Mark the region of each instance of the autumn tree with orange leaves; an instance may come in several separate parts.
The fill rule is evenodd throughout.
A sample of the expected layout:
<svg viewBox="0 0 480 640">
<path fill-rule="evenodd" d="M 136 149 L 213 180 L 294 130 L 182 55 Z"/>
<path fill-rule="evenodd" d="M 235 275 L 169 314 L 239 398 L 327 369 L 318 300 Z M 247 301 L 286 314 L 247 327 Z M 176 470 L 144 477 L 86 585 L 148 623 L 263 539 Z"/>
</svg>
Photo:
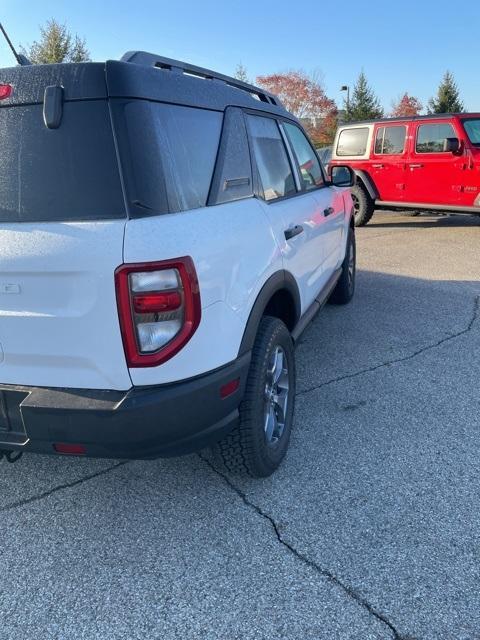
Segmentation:
<svg viewBox="0 0 480 640">
<path fill-rule="evenodd" d="M 397 102 L 393 104 L 392 117 L 408 117 L 415 116 L 419 115 L 423 108 L 423 106 L 419 100 L 415 97 L 405 93 Z"/>
<path fill-rule="evenodd" d="M 293 70 L 288 72 L 256 77 L 256 83 L 268 91 L 278 96 L 286 109 L 300 119 L 311 137 L 314 143 L 320 146 L 332 143 L 336 131 L 338 111 L 335 102 L 326 95 L 322 84 L 317 77 L 308 75 L 299 70 Z"/>
</svg>

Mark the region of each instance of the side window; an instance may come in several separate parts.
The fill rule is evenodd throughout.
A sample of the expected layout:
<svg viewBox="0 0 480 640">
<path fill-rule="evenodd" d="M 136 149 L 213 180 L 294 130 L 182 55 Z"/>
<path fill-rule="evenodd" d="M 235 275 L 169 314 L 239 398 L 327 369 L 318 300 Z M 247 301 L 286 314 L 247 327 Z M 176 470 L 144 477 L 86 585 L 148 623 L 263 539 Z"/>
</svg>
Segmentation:
<svg viewBox="0 0 480 640">
<path fill-rule="evenodd" d="M 205 206 L 210 188 L 222 128 L 223 114 L 217 112 L 172 105 L 159 104 L 154 107 L 157 116 L 155 120 L 155 130 L 162 152 L 167 190 L 171 210 L 187 210 Z"/>
<path fill-rule="evenodd" d="M 404 153 L 406 134 L 406 126 L 392 126 L 390 127 L 380 127 L 377 131 L 375 142 L 375 154 L 380 155 L 396 155 Z"/>
<path fill-rule="evenodd" d="M 207 110 L 140 100 L 114 101 L 113 106 L 130 208 L 134 217 L 184 211 L 206 206 L 218 150 L 224 113 Z"/>
<path fill-rule="evenodd" d="M 418 128 L 416 144 L 416 153 L 440 153 L 444 151 L 444 142 L 446 138 L 457 137 L 452 125 L 448 123 L 440 123 L 436 124 L 428 124 L 420 125 Z"/>
<path fill-rule="evenodd" d="M 358 128 L 345 129 L 341 131 L 338 140 L 336 152 L 338 156 L 364 156 L 367 151 L 367 147 L 369 131 L 369 127 L 356 127 Z"/>
<path fill-rule="evenodd" d="M 284 143 L 275 119 L 259 116 L 247 115 L 247 122 L 253 146 L 253 150 L 263 189 L 265 200 L 269 201 L 296 193 L 296 188 L 294 178 L 288 158 Z"/>
<path fill-rule="evenodd" d="M 307 190 L 316 188 L 323 185 L 324 181 L 322 172 L 318 158 L 311 145 L 299 127 L 289 123 L 283 123 L 282 125 L 286 133 L 292 147 L 300 169 L 302 184 L 302 188 Z"/>
</svg>

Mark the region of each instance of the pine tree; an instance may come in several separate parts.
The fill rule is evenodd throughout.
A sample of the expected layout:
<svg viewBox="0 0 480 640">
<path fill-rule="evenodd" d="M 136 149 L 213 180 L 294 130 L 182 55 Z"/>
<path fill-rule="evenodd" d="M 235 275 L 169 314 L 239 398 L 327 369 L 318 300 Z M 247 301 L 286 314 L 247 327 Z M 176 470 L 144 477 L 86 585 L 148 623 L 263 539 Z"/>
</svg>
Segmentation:
<svg viewBox="0 0 480 640">
<path fill-rule="evenodd" d="M 27 51 L 22 47 L 22 51 L 33 64 L 41 64 L 71 62 L 83 62 L 90 61 L 90 55 L 85 40 L 76 35 L 74 36 L 69 32 L 66 26 L 61 24 L 54 19 L 47 21 L 46 25 L 40 28 L 41 37 L 39 41 L 34 41 Z"/>
<path fill-rule="evenodd" d="M 345 114 L 345 121 L 363 120 L 367 120 L 379 118 L 383 117 L 383 110 L 378 99 L 369 85 L 365 74 L 362 70 L 354 87 L 353 94 Z"/>
<path fill-rule="evenodd" d="M 459 113 L 464 111 L 464 104 L 460 99 L 458 87 L 457 86 L 453 74 L 447 70 L 438 88 L 437 95 L 435 98 L 431 98 L 428 104 L 428 110 L 429 114 Z"/>
<path fill-rule="evenodd" d="M 246 67 L 241 63 L 239 63 L 236 68 L 235 72 L 234 77 L 239 80 L 246 83 L 250 83 L 248 76 Z"/>
</svg>

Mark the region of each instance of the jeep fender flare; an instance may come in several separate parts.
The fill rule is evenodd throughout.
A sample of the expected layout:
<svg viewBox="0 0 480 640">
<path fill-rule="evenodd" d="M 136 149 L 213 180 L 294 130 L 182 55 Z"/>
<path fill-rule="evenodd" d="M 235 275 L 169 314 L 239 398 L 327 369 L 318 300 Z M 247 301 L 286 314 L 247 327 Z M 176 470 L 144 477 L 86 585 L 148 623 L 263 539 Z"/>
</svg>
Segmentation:
<svg viewBox="0 0 480 640">
<path fill-rule="evenodd" d="M 374 183 L 367 172 L 357 169 L 353 169 L 357 179 L 362 182 L 370 197 L 374 202 L 380 197 Z"/>
<path fill-rule="evenodd" d="M 301 317 L 301 303 L 299 290 L 296 282 L 293 276 L 288 272 L 283 270 L 275 273 L 265 282 L 256 299 L 249 316 L 240 346 L 238 354 L 239 357 L 251 351 L 252 350 L 261 320 L 269 303 L 274 295 L 278 292 L 283 290 L 289 293 L 293 302 L 294 308 L 295 326 Z"/>
</svg>

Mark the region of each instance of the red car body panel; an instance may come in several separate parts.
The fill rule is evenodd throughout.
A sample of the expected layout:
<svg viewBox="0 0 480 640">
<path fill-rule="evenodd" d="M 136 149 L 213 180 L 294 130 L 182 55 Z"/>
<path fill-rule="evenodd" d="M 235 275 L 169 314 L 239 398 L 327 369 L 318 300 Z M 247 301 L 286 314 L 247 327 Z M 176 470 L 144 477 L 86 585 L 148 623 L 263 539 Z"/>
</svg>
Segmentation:
<svg viewBox="0 0 480 640">
<path fill-rule="evenodd" d="M 337 133 L 331 165 L 349 165 L 361 179 L 368 180 L 376 195 L 376 204 L 413 206 L 417 204 L 426 208 L 469 210 L 480 213 L 480 144 L 472 144 L 463 124 L 466 119 L 480 119 L 480 113 L 465 114 L 381 120 L 368 123 L 373 132 L 369 137 L 367 152 L 362 158 L 340 156 L 336 154 L 340 131 L 348 129 L 350 125 L 343 125 Z M 427 151 L 429 142 L 424 144 L 422 153 L 421 130 L 426 125 L 433 125 L 432 129 L 423 129 L 423 131 L 446 131 L 449 137 L 456 137 L 460 144 L 458 152 L 444 151 Z M 382 136 L 381 128 L 405 127 L 404 151 L 397 149 L 392 153 L 381 153 L 376 146 L 377 136 Z"/>
</svg>

